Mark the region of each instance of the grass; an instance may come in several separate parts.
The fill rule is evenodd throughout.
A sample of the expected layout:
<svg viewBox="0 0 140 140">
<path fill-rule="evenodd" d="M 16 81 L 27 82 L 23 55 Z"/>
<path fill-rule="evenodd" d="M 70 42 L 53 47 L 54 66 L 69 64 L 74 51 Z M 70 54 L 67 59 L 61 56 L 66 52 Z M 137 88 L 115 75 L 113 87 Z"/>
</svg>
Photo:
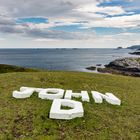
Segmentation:
<svg viewBox="0 0 140 140">
<path fill-rule="evenodd" d="M 40 71 L 36 69 L 26 68 L 17 66 L 4 64 L 0 64 L 0 73 L 4 73 L 13 72 L 35 72 Z"/>
<path fill-rule="evenodd" d="M 0 139 L 3 140 L 56 140 L 74 140 L 78 139 L 80 140 L 84 139 L 89 140 L 140 140 L 140 78 L 125 76 L 98 74 L 91 73 L 71 72 L 16 72 L 14 73 L 6 73 L 0 74 Z M 50 87 L 66 89 L 71 89 L 75 92 L 82 90 L 88 90 L 90 97 L 90 103 L 83 102 L 84 110 L 84 117 L 71 120 L 55 120 L 49 119 L 49 113 L 52 101 L 46 100 L 42 100 L 37 97 L 37 93 L 34 93 L 31 98 L 25 99 L 16 99 L 12 98 L 12 90 L 18 90 L 22 86 L 41 87 L 43 88 Z M 114 106 L 109 104 L 105 102 L 102 104 L 95 104 L 93 98 L 92 100 L 90 90 L 96 90 L 103 93 L 107 92 L 111 92 L 123 101 L 121 106 Z"/>
<path fill-rule="evenodd" d="M 140 65 L 140 58 L 135 59 L 139 62 Z"/>
</svg>

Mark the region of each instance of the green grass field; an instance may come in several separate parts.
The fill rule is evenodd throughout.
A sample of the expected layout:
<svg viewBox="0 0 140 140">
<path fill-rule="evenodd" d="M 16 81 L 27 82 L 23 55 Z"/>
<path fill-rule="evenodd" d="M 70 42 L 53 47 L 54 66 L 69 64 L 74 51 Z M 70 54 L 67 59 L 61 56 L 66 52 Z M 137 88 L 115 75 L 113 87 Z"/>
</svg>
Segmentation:
<svg viewBox="0 0 140 140">
<path fill-rule="evenodd" d="M 140 140 L 140 78 L 130 77 L 125 76 L 111 75 L 76 72 L 16 72 L 14 73 L 6 73 L 0 74 L 0 140 L 55 140 L 94 140 Z M 46 100 L 42 100 L 37 97 L 37 93 L 34 93 L 31 98 L 25 99 L 16 99 L 12 98 L 12 90 L 19 90 L 20 86 L 39 87 L 45 88 L 49 87 L 67 89 L 72 89 L 73 91 L 88 90 L 90 97 L 90 103 L 83 103 L 84 109 L 84 117 L 71 120 L 53 120 L 48 117 L 52 101 Z M 102 104 L 95 104 L 90 92 L 92 90 L 96 90 L 103 93 L 107 92 L 111 92 L 123 101 L 121 106 L 115 106 L 111 105 L 106 102 Z"/>
</svg>

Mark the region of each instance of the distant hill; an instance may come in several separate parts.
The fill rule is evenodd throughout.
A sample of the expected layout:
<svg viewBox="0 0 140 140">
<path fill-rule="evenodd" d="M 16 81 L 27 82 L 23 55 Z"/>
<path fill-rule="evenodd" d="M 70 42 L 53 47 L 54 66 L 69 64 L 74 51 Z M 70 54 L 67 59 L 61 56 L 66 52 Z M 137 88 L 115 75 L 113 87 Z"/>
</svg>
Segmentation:
<svg viewBox="0 0 140 140">
<path fill-rule="evenodd" d="M 127 47 L 127 49 L 140 49 L 140 45 L 132 45 L 134 46 Z"/>
</svg>

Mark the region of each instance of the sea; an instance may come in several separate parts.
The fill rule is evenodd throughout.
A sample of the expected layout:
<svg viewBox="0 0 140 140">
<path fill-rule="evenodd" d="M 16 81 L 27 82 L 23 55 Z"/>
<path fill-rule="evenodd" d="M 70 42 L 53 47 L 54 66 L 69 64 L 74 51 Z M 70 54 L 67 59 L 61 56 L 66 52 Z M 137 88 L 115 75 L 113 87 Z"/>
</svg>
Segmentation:
<svg viewBox="0 0 140 140">
<path fill-rule="evenodd" d="M 84 49 L 78 49 L 76 48 L 68 49 L 62 48 L 64 49 L 44 49 L 40 48 L 42 49 L 0 49 L 0 64 L 7 64 L 21 66 L 30 68 L 34 68 L 47 70 L 60 71 L 64 70 L 65 71 L 74 71 L 91 72 L 91 71 L 86 69 L 87 67 L 94 66 L 101 64 L 101 67 L 116 59 L 126 57 L 136 57 L 135 55 L 133 56 L 128 53 L 133 51 L 132 50 L 126 49 L 119 49 L 109 48 L 100 49 L 102 48 Z"/>
</svg>

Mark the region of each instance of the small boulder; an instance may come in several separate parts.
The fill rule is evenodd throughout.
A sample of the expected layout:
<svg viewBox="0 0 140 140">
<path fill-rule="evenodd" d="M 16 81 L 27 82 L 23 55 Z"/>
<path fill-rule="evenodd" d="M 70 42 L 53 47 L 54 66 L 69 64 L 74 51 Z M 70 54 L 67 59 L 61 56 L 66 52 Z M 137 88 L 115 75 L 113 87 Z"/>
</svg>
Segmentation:
<svg viewBox="0 0 140 140">
<path fill-rule="evenodd" d="M 96 67 L 95 66 L 91 66 L 86 68 L 88 70 L 96 70 Z"/>
<path fill-rule="evenodd" d="M 96 64 L 96 66 L 102 66 L 102 64 Z"/>
</svg>

